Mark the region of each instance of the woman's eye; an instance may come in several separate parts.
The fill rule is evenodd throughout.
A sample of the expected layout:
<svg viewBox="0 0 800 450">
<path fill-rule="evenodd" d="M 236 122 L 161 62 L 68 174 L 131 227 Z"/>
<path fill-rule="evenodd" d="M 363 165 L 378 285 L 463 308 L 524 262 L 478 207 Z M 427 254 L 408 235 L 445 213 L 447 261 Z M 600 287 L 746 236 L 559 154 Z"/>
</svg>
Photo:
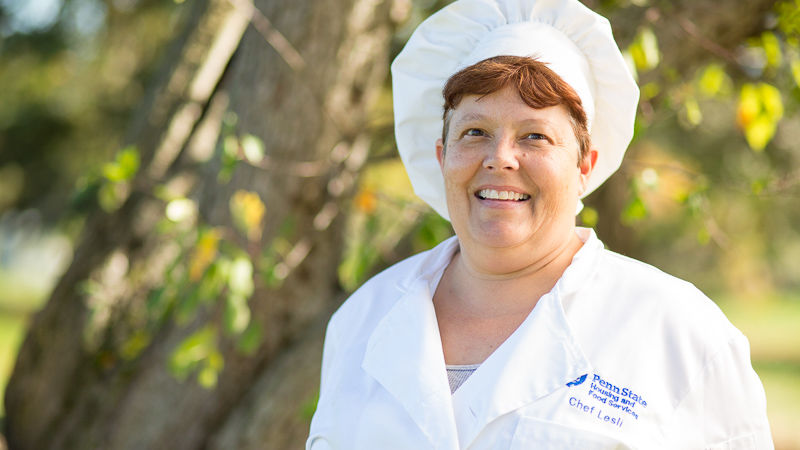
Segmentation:
<svg viewBox="0 0 800 450">
<path fill-rule="evenodd" d="M 547 136 L 544 135 L 539 133 L 530 133 L 526 135 L 525 135 L 524 139 L 541 140 L 548 140 Z"/>
<path fill-rule="evenodd" d="M 466 136 L 484 136 L 485 134 L 482 130 L 474 128 L 473 128 L 466 130 L 464 134 Z"/>
</svg>

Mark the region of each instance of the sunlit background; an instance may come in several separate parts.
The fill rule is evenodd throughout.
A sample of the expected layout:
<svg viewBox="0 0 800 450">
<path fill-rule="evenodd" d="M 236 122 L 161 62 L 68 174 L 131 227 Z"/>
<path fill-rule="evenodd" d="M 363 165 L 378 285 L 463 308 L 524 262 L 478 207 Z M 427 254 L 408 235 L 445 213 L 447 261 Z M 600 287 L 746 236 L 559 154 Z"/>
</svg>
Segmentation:
<svg viewBox="0 0 800 450">
<path fill-rule="evenodd" d="M 748 30 L 738 42 L 727 42 L 724 30 L 704 27 L 707 16 L 682 16 L 664 0 L 597 0 L 588 4 L 607 16 L 643 89 L 635 139 L 618 174 L 588 199 L 578 221 L 595 229 L 609 248 L 648 262 L 697 285 L 716 301 L 750 340 L 753 363 L 764 384 L 776 447 L 785 449 L 800 447 L 800 269 L 800 1 L 779 0 L 764 10 L 758 29 Z M 87 214 L 93 207 L 112 212 L 124 199 L 140 163 L 136 148 L 120 148 L 133 113 L 141 101 L 174 33 L 175 18 L 186 4 L 169 0 L 0 0 L 0 399 L 31 315 L 45 303 L 55 282 L 68 265 Z M 449 225 L 416 199 L 396 154 L 392 134 L 391 97 L 388 80 L 372 114 L 370 154 L 348 214 L 347 249 L 338 269 L 340 284 L 349 292 L 378 270 L 412 252 L 429 248 L 451 234 Z M 238 231 L 258 243 L 266 207 L 257 193 L 241 189 L 230 198 L 230 212 Z M 225 164 L 247 164 L 266 156 L 258 137 L 224 132 L 213 154 L 223 156 L 219 177 L 231 176 Z M 416 24 L 444 2 L 397 0 L 392 13 L 400 18 L 390 52 L 397 52 Z M 197 199 L 157 191 L 167 223 L 197 224 Z M 303 248 L 275 241 L 265 283 L 280 282 L 303 255 Z M 205 270 L 217 256 L 218 235 L 204 231 L 199 233 L 190 269 Z M 232 289 L 241 295 L 231 326 L 244 331 L 248 325 L 247 300 L 253 286 L 231 281 Z M 231 279 L 252 276 L 252 265 L 228 260 Z M 199 381 L 212 386 L 216 380 L 212 351 Z M 109 269 L 124 272 L 128 261 L 110 259 Z M 701 49 L 682 56 L 682 43 Z"/>
</svg>

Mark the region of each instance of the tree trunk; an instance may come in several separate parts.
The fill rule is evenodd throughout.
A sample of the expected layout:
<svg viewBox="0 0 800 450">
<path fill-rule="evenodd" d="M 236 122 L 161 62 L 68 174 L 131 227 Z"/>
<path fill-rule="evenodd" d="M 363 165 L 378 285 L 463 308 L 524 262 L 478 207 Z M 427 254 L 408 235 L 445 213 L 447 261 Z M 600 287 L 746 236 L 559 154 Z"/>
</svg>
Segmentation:
<svg viewBox="0 0 800 450">
<path fill-rule="evenodd" d="M 139 150 L 141 166 L 132 182 L 118 186 L 126 200 L 113 212 L 96 211 L 88 220 L 71 265 L 57 285 L 46 306 L 33 319 L 6 392 L 6 435 L 11 449 L 78 448 L 298 448 L 307 433 L 309 405 L 313 405 L 318 378 L 321 336 L 326 318 L 341 299 L 336 270 L 341 255 L 341 211 L 367 154 L 366 113 L 387 72 L 390 29 L 388 2 L 372 0 L 300 0 L 293 2 L 234 0 L 192 0 L 161 75 L 131 124 L 128 141 Z M 246 329 L 230 324 L 231 307 L 236 307 L 233 274 L 214 290 L 201 290 L 213 284 L 214 270 L 203 260 L 203 235 L 195 230 L 209 230 L 213 243 L 212 255 L 252 264 L 256 276 L 246 277 L 256 284 L 244 307 L 250 322 Z M 164 220 L 165 197 L 189 197 L 199 205 L 199 225 L 187 227 Z M 257 194 L 267 212 L 247 229 L 237 225 L 230 200 L 240 192 Z M 184 367 L 174 368 L 180 348 L 190 360 Z M 263 159 L 249 151 L 261 141 L 265 155 Z M 198 336 L 211 337 L 202 346 L 191 345 Z M 222 148 L 233 139 L 234 155 Z M 218 173 L 233 169 L 229 182 Z M 258 207 L 248 202 L 245 216 Z"/>
</svg>

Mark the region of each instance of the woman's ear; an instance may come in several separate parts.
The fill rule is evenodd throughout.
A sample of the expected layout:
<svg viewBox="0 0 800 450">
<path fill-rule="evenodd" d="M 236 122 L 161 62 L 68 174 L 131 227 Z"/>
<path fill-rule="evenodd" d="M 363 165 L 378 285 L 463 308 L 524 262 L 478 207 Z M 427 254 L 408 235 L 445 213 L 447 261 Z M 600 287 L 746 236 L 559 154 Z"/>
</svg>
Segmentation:
<svg viewBox="0 0 800 450">
<path fill-rule="evenodd" d="M 592 172 L 596 164 L 598 156 L 598 151 L 593 148 L 584 156 L 580 162 L 579 166 L 580 174 L 580 181 L 581 187 L 580 192 L 581 196 L 585 190 Z"/>
<path fill-rule="evenodd" d="M 444 146 L 443 142 L 441 138 L 437 139 L 435 146 L 436 148 L 436 157 L 440 165 L 440 167 L 443 167 L 444 155 Z"/>
</svg>

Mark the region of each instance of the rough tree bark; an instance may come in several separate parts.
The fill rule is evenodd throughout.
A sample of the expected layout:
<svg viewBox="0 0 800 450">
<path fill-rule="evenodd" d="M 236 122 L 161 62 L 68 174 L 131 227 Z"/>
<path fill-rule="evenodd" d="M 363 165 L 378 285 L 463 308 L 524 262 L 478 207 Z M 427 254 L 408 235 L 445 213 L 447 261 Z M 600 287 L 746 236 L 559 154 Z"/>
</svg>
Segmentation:
<svg viewBox="0 0 800 450">
<path fill-rule="evenodd" d="M 192 0 L 162 73 L 131 124 L 128 140 L 140 150 L 142 163 L 125 203 L 113 213 L 95 212 L 87 221 L 72 264 L 60 280 L 44 309 L 34 317 L 6 392 L 6 432 L 11 449 L 132 448 L 299 448 L 308 429 L 301 408 L 312 403 L 318 377 L 321 337 L 325 321 L 342 296 L 335 277 L 341 251 L 342 211 L 369 144 L 364 118 L 388 67 L 390 27 L 388 0 L 299 0 L 289 3 L 272 0 L 236 0 Z M 258 282 L 249 303 L 253 319 L 264 329 L 254 354 L 239 352 L 235 339 L 220 333 L 218 344 L 225 363 L 214 388 L 203 388 L 192 378 L 180 381 L 167 369 L 170 356 L 185 338 L 225 315 L 220 301 L 207 302 L 189 322 L 174 321 L 169 315 L 154 325 L 141 319 L 149 293 L 164 283 L 170 262 L 192 253 L 183 242 L 157 231 L 166 205 L 152 192 L 160 184 L 198 201 L 201 223 L 232 231 L 228 200 L 239 188 L 259 193 L 267 209 L 260 241 L 242 243 L 255 261 L 264 247 L 283 235 L 287 217 L 291 219 L 290 247 L 281 262 L 286 278 L 279 286 Z M 629 41 L 640 24 L 651 20 L 662 44 L 663 63 L 687 72 L 710 51 L 729 51 L 763 27 L 762 17 L 773 1 L 743 1 L 719 10 L 717 1 L 653 2 L 655 9 L 625 8 L 610 19 L 621 42 Z M 218 181 L 222 152 L 217 151 L 209 163 L 202 162 L 212 147 L 221 147 L 220 129 L 231 126 L 229 111 L 236 114 L 235 134 L 253 133 L 263 141 L 267 158 L 257 165 L 239 164 L 229 183 Z M 606 229 L 611 247 L 624 250 L 625 234 L 616 219 L 622 205 L 614 179 L 590 201 L 601 212 L 600 235 Z M 125 344 L 143 328 L 149 333 L 145 344 L 133 357 L 124 355 Z M 240 243 L 241 236 L 225 236 Z"/>
<path fill-rule="evenodd" d="M 340 298 L 336 272 L 341 250 L 341 210 L 367 153 L 366 113 L 388 70 L 389 4 L 380 0 L 299 0 L 289 4 L 269 0 L 193 0 L 161 76 L 131 124 L 128 142 L 138 146 L 142 162 L 126 201 L 113 213 L 98 211 L 89 218 L 72 263 L 41 312 L 36 315 L 21 349 L 6 395 L 6 432 L 9 446 L 16 449 L 79 448 L 291 448 L 300 445 L 308 428 L 300 409 L 313 400 L 319 365 L 319 344 L 325 319 Z M 214 388 L 201 387 L 191 377 L 180 382 L 168 369 L 169 356 L 184 339 L 207 324 L 220 324 L 224 311 L 220 301 L 207 303 L 185 324 L 166 316 L 154 326 L 139 319 L 150 292 L 164 282 L 168 263 L 188 251 L 157 230 L 166 204 L 152 193 L 160 185 L 199 201 L 200 223 L 232 231 L 229 198 L 239 188 L 259 194 L 267 209 L 259 242 L 248 242 L 235 235 L 225 237 L 244 246 L 257 265 L 260 248 L 279 235 L 287 217 L 292 219 L 293 231 L 284 237 L 292 247 L 282 262 L 284 282 L 268 286 L 258 281 L 250 301 L 251 321 L 261 324 L 259 344 L 251 355 L 237 349 L 236 339 L 220 332 L 217 344 L 225 363 Z M 220 151 L 207 163 L 202 163 L 224 127 L 231 127 L 231 112 L 237 117 L 234 135 L 253 134 L 262 140 L 267 157 L 258 164 L 238 164 L 230 182 L 219 182 Z M 144 348 L 132 357 L 122 357 L 124 344 L 144 328 L 149 334 Z M 87 280 L 100 291 L 88 292 Z"/>
</svg>

